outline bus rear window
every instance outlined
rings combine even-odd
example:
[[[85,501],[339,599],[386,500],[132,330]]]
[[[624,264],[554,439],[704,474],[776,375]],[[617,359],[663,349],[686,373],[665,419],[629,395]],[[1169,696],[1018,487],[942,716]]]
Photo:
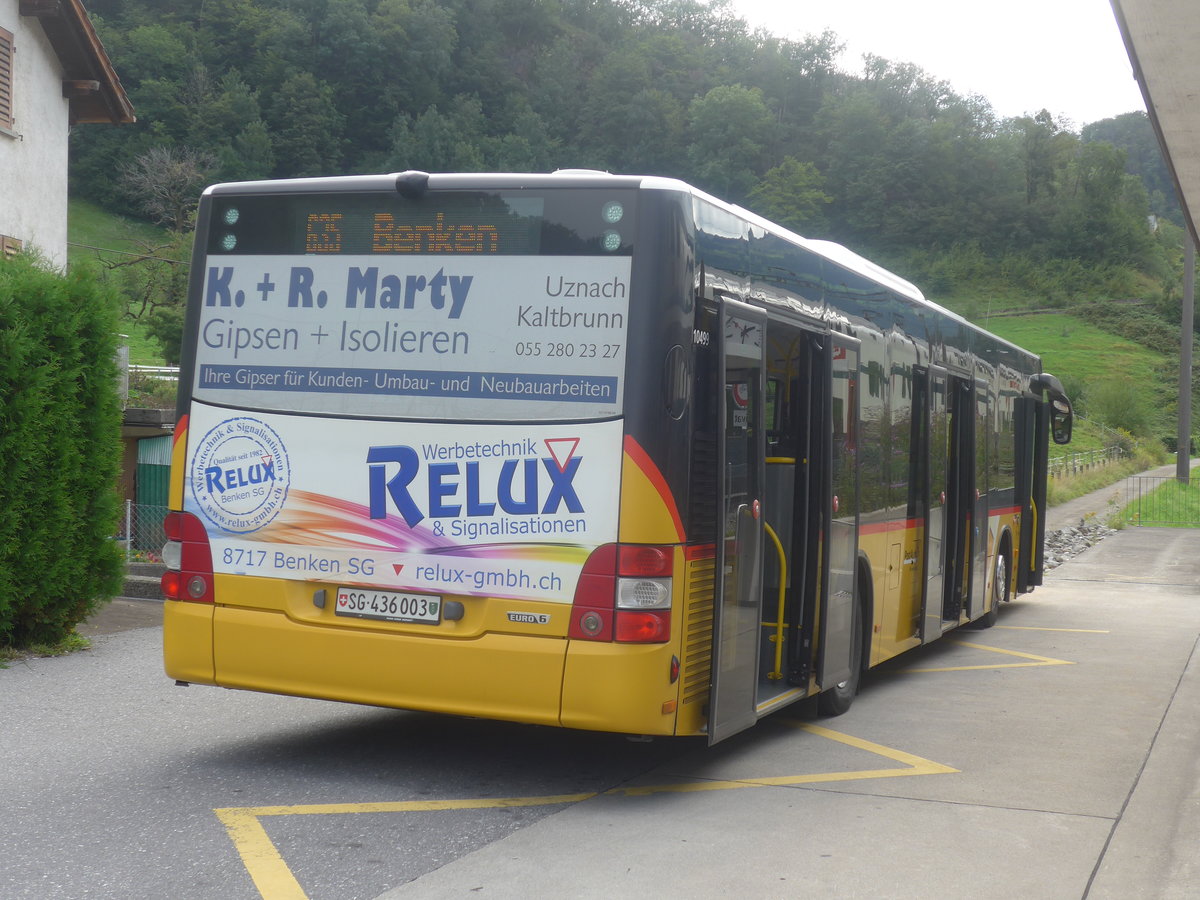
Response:
[[[196,399],[246,408],[338,415],[454,420],[545,421],[609,417],[621,413],[636,194],[628,189],[563,189],[532,192],[434,192],[413,201],[394,194],[215,194],[208,199],[207,231],[199,235],[207,260],[192,282],[195,360],[193,394]]]

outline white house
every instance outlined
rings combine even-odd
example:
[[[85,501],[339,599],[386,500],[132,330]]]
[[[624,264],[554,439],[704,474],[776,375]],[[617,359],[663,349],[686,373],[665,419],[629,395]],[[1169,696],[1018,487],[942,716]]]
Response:
[[[67,258],[68,135],[73,126],[89,123],[133,123],[133,108],[93,28],[81,0],[0,0],[0,243],[0,252],[13,254],[23,249],[34,249],[56,266],[65,267]]]

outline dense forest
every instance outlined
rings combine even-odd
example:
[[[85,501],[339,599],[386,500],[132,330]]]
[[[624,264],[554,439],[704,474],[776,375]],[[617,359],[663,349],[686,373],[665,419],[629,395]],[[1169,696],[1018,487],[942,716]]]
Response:
[[[209,181],[412,169],[542,171],[571,166],[679,177],[811,236],[835,239],[896,269],[935,297],[971,315],[976,296],[1011,307],[1073,307],[1100,299],[1142,298],[1144,310],[1096,310],[1093,317],[1145,338],[1148,317],[1178,323],[1181,217],[1150,124],[1142,112],[1077,127],[1046,112],[1001,119],[981,96],[963,96],[911,63],[867,56],[857,71],[843,69],[840,39],[830,31],[791,41],[747,26],[725,3],[696,0],[89,0],[96,27],[137,110],[135,126],[79,129],[72,136],[72,191],[110,209],[152,218],[175,233],[181,260],[196,196]],[[128,281],[167,346],[178,321],[171,307],[183,286],[178,274],[146,272]]]

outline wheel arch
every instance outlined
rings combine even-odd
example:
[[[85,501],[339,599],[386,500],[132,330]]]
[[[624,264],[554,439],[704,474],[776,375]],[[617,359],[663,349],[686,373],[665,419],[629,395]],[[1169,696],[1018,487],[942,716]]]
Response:
[[[1007,589],[1006,594],[1011,595],[1013,590],[1015,571],[1014,541],[1010,525],[1004,525],[1001,529],[996,545],[996,555],[1003,554],[1007,569]],[[994,565],[989,567],[989,576],[994,578]],[[995,589],[990,585],[988,589]],[[1010,599],[1006,595],[1005,600]]]

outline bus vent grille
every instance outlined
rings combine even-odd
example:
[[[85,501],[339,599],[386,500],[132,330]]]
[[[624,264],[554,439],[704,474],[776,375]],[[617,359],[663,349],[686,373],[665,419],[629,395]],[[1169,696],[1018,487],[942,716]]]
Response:
[[[685,631],[683,652],[681,701],[685,704],[707,701],[711,677],[713,634],[713,611],[715,580],[715,559],[710,558],[690,561],[687,568]]]

